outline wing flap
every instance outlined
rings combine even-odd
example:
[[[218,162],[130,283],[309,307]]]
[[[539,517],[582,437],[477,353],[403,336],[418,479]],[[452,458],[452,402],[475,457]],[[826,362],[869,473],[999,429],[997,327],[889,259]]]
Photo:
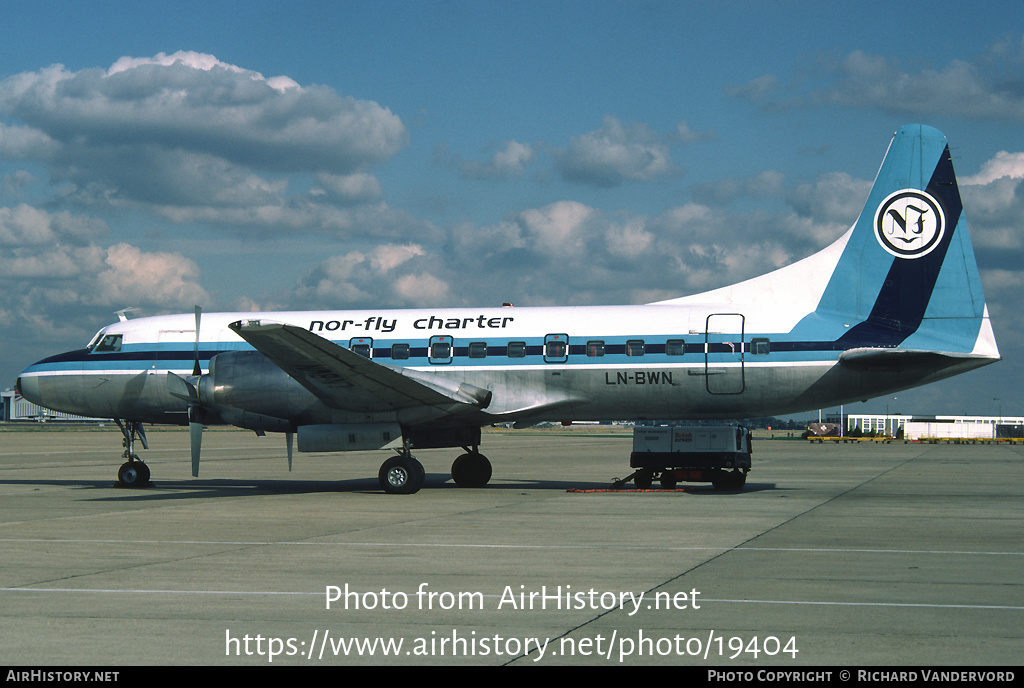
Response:
[[[228,327],[329,406],[340,409],[358,411],[379,411],[431,406],[450,414],[485,409],[492,399],[490,392],[462,382],[414,377],[414,372],[377,363],[300,327],[257,320],[232,322]]]

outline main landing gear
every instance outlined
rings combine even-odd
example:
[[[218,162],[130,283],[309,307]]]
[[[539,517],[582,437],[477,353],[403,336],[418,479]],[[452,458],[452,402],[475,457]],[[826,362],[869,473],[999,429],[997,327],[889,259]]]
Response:
[[[452,478],[458,487],[482,487],[490,480],[492,473],[492,468],[489,461],[475,446],[472,450],[467,447],[462,447],[467,451],[454,460],[451,470]]]
[[[403,449],[400,453],[384,462],[379,470],[378,479],[381,487],[389,494],[412,494],[419,491],[424,483],[425,471],[421,463],[410,454],[407,449]]]
[[[413,494],[422,488],[425,476],[425,471],[421,463],[411,455],[409,446],[405,445],[398,455],[390,458],[382,464],[378,474],[378,480],[382,489],[389,494]],[[491,479],[492,468],[488,459],[475,448],[462,447],[467,451],[453,461],[451,470],[453,481],[460,487],[482,487]]]
[[[122,456],[128,460],[118,468],[118,485],[124,487],[142,487],[150,485],[150,468],[135,454],[134,445],[137,438],[142,443],[143,447],[148,449],[148,444],[142,424],[134,421],[123,421],[119,419],[114,419],[122,433],[125,450]]]

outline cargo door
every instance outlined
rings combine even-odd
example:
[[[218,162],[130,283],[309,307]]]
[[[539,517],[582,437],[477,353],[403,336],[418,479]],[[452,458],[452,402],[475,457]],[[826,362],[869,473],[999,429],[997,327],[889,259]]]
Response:
[[[745,319],[742,314],[734,313],[710,314],[706,320],[705,347],[705,362],[706,388],[709,393],[722,395],[741,394],[745,388],[744,365],[744,333]]]

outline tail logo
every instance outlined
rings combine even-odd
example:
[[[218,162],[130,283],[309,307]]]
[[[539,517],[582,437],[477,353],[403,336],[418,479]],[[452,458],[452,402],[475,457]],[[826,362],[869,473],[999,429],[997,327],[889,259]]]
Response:
[[[945,219],[941,207],[935,198],[928,194],[914,189],[903,189],[890,194],[879,206],[875,213],[874,224],[876,237],[883,249],[894,256],[905,259],[915,259],[925,256],[938,246],[945,230]]]

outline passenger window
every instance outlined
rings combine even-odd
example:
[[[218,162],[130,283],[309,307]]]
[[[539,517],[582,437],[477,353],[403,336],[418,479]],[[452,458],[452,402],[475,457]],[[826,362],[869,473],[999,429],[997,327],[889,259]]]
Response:
[[[558,334],[550,334],[545,337],[544,354],[546,359],[566,359],[568,352],[568,344],[566,335]]]
[[[645,351],[645,344],[643,340],[628,340],[626,343],[626,356],[643,356]]]
[[[95,352],[119,352],[121,349],[122,339],[122,335],[118,334],[119,335],[106,335],[94,349]]]
[[[518,342],[509,342],[507,350],[507,354],[509,358],[522,358],[526,356],[526,346],[525,342],[520,341]]]
[[[587,356],[590,357],[600,357],[605,355],[605,343],[601,340],[592,340],[587,342],[586,348]]]
[[[454,346],[452,337],[447,335],[437,335],[430,338],[428,346],[428,363],[435,365],[451,364],[452,360]]]
[[[770,352],[770,340],[766,338],[753,338],[751,341],[751,353],[754,355],[768,355]]]
[[[451,346],[450,342],[443,341],[431,344],[430,351],[430,357],[436,359],[451,359]]]
[[[392,345],[391,350],[391,358],[395,360],[407,360],[410,356],[410,346],[406,343],[397,343]]]
[[[487,354],[487,346],[485,342],[470,342],[468,350],[468,354],[469,358],[486,358]]]
[[[366,358],[371,358],[372,339],[364,338],[354,338],[350,340],[350,351]]]
[[[666,354],[670,356],[682,356],[685,352],[685,341],[680,339],[669,339],[666,344]]]

